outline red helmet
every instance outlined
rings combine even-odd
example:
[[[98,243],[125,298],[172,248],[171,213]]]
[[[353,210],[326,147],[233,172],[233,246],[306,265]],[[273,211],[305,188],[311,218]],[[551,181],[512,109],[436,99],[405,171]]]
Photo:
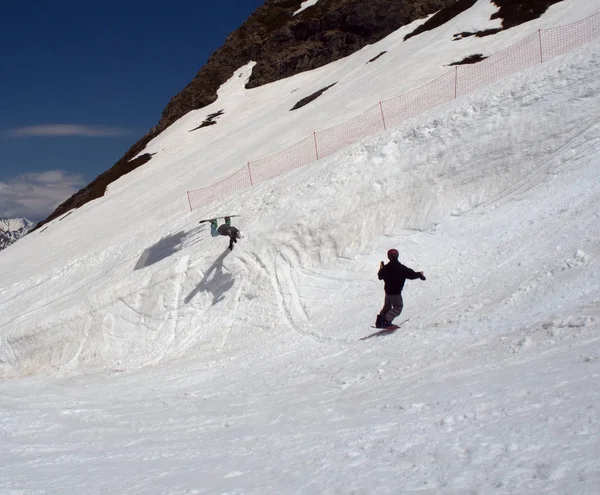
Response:
[[[399,253],[397,249],[389,249],[387,253],[388,258],[390,261],[395,260],[397,260],[399,257]]]

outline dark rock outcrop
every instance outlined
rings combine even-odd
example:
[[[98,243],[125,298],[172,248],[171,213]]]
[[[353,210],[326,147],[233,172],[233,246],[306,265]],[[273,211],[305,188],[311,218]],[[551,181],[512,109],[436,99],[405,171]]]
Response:
[[[450,63],[447,65],[452,66],[468,64],[473,64],[484,60],[488,57],[483,56],[483,54],[473,54],[459,61]]]
[[[454,34],[453,39],[455,41],[469,37],[473,36],[478,37],[483,37],[492,35],[497,33],[503,30],[502,28],[490,28],[492,29],[481,30],[474,32],[462,32]]]
[[[375,61],[388,52],[386,51],[382,51],[376,56],[372,58],[367,62],[365,63],[371,63]]]
[[[296,110],[304,106],[313,101],[323,94],[326,91],[338,83],[336,82],[331,84],[300,100],[289,110],[291,111]]]
[[[444,24],[463,12],[469,9],[475,4],[477,0],[457,0],[457,1],[437,12],[431,18],[404,37],[405,41],[424,32],[434,29]]]
[[[496,33],[516,26],[539,17],[546,11],[548,7],[563,0],[492,0],[493,3],[498,6],[498,11],[491,16],[491,20],[498,19],[502,20],[502,27],[498,28],[479,31],[472,33],[459,33],[454,35],[455,40],[474,35],[480,37],[488,36]],[[408,40],[412,37],[440,26],[473,6],[477,0],[457,0],[457,1],[436,13],[424,23],[412,32],[405,36],[404,40]]]
[[[491,16],[492,19],[502,19],[502,29],[508,29],[540,17],[550,6],[564,0],[492,0],[499,8],[498,12]]]
[[[216,119],[224,114],[224,110],[222,109],[217,112],[208,115],[204,121],[197,127],[188,131],[191,132],[197,130],[201,128],[209,126],[214,125],[217,123]]]

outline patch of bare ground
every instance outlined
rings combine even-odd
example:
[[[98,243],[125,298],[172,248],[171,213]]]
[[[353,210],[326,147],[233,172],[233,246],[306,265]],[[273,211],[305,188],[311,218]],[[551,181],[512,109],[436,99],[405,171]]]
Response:
[[[501,28],[493,28],[474,32],[463,32],[455,34],[453,38],[454,41],[462,39],[468,37],[472,36],[479,37],[483,37],[495,34],[503,30]]]
[[[418,27],[412,32],[408,34],[404,37],[404,41],[424,32],[432,30],[446,23],[458,15],[472,7],[476,2],[478,0],[458,0],[453,4],[440,10],[424,23]]]
[[[204,121],[197,127],[188,131],[191,132],[197,130],[201,128],[217,124],[216,120],[218,117],[224,114],[224,110],[219,110],[219,111],[208,115]]]
[[[499,9],[496,13],[491,16],[491,19],[502,19],[502,29],[508,29],[540,17],[552,5],[560,2],[564,0],[493,0],[493,3],[497,5]]]
[[[312,94],[298,101],[290,110],[291,111],[298,109],[304,106],[313,101],[323,94],[326,91],[338,83],[336,82],[332,84],[323,88]]]
[[[482,37],[492,35],[504,30],[511,28],[540,17],[550,6],[564,0],[490,0],[498,7],[498,11],[490,17],[491,20],[500,19],[502,23],[502,27],[483,30],[472,32],[463,32],[455,34],[453,40],[459,40],[471,36]],[[439,27],[473,6],[477,0],[458,0],[453,4],[440,10],[436,13],[428,20],[412,32],[406,35],[404,39],[406,41],[412,37],[422,33]]]
[[[450,63],[449,66],[452,66],[468,64],[473,64],[481,61],[486,59],[487,57],[483,56],[483,54],[474,54],[467,57],[466,57],[460,61]]]
[[[376,56],[369,60],[367,63],[370,63],[375,61],[386,53],[388,52],[386,51],[382,51]]]
[[[482,37],[492,35],[504,30],[511,28],[540,17],[550,6],[564,0],[492,0],[494,4],[498,6],[499,10],[490,17],[491,20],[500,19],[502,23],[502,28],[495,28],[473,32],[463,32],[455,34],[453,40],[459,40],[471,36]]]

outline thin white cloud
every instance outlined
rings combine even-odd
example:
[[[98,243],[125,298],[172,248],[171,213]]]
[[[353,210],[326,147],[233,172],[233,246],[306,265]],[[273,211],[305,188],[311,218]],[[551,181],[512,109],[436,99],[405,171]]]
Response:
[[[46,125],[27,126],[10,130],[6,133],[11,137],[55,137],[76,136],[99,137],[111,137],[128,135],[132,132],[126,129],[114,127],[81,125],[75,124],[50,124]]]
[[[33,221],[38,221],[45,218],[60,204],[85,185],[84,177],[57,170],[52,170],[39,173],[30,173],[21,175],[7,181],[0,181],[0,217],[8,218],[23,217]]]

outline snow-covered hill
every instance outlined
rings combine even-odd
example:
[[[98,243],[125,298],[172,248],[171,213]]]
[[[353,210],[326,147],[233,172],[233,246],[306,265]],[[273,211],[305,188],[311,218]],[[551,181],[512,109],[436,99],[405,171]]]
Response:
[[[451,41],[454,33],[489,27],[490,1],[479,0],[473,8],[436,30],[402,41],[414,24],[335,64],[257,89],[242,89],[252,65],[241,68],[223,88],[215,105],[186,115],[149,145],[153,160],[110,186],[107,195],[29,235],[0,255],[0,374],[8,379],[0,383],[0,492],[103,493],[596,493],[600,485],[600,385],[600,208],[600,45],[597,41],[421,115],[388,132],[367,138],[336,154],[193,213],[186,211],[185,190],[208,185],[238,169],[246,160],[278,150],[311,132],[345,120],[377,100],[399,94],[446,71],[444,64],[475,52],[491,53],[536,30],[582,18],[600,8],[599,1],[569,0],[552,6],[541,19],[489,37]],[[407,282],[402,329],[382,338],[371,328],[384,296],[375,272],[389,247],[396,247],[404,264],[424,272],[428,280]],[[239,212],[235,224],[247,234],[230,253],[225,238],[212,238],[200,218]],[[298,112],[289,112],[291,103],[337,80],[338,84]],[[221,108],[225,110],[216,125],[188,132]],[[381,63],[364,63],[385,50]]]
[[[24,218],[0,218],[0,251],[12,244],[25,235],[33,228],[35,224]]]

